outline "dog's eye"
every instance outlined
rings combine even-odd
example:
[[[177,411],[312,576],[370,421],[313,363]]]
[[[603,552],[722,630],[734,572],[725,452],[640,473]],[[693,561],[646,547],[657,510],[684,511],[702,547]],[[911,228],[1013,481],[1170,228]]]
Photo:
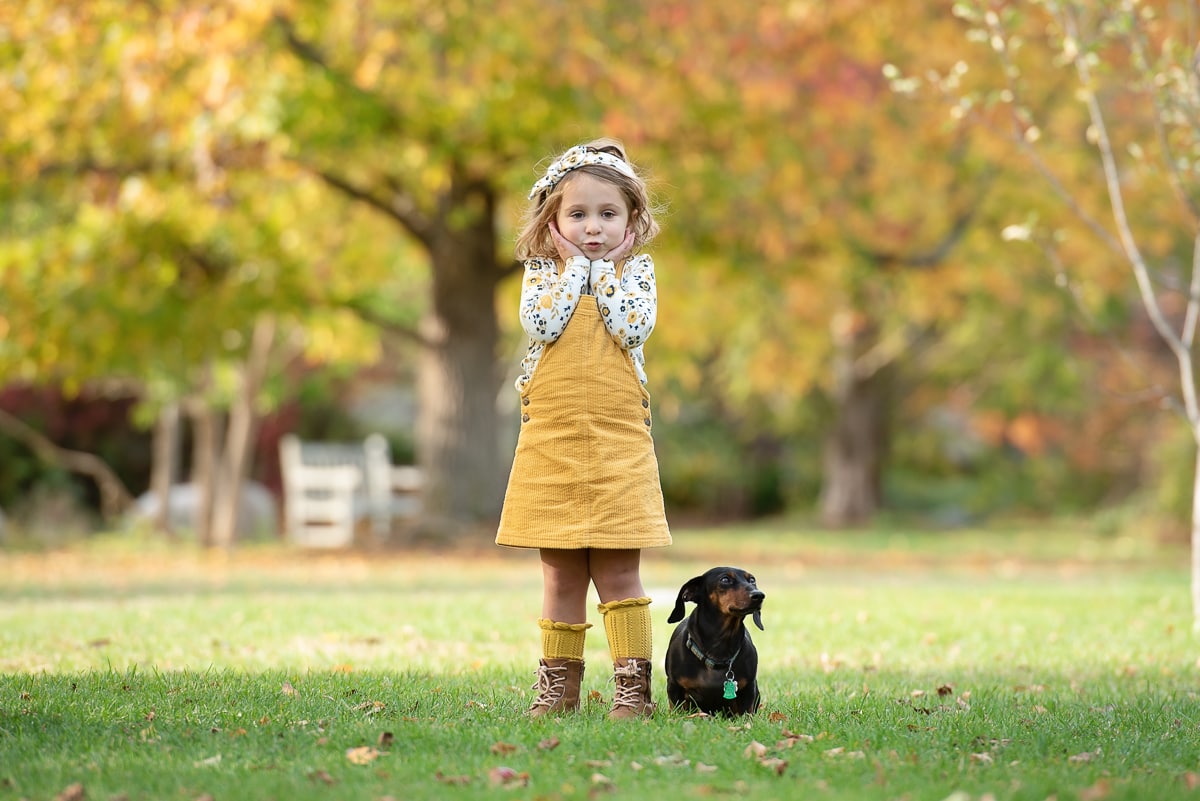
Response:
[[[756,584],[756,579],[755,577],[751,575],[747,575],[746,579],[749,583],[754,584]]]
[[[720,584],[723,586],[728,586],[733,583],[733,579],[729,575],[725,575],[721,577]]]

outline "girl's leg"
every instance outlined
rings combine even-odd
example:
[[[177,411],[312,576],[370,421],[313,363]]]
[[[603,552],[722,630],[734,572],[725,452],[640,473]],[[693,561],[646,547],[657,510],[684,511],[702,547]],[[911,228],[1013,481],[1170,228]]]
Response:
[[[542,658],[539,663],[537,685],[538,695],[529,711],[530,716],[537,717],[556,712],[574,712],[580,707],[580,690],[584,669],[583,657],[586,629],[591,626],[586,621],[586,600],[588,585],[587,551],[544,549],[540,551],[544,578],[543,617],[538,621],[542,640]]]
[[[539,549],[544,579],[542,616],[547,619],[568,623],[586,623],[586,601],[589,583],[588,550]]]
[[[620,719],[647,716],[653,713],[655,705],[651,701],[652,622],[649,610],[650,598],[646,596],[640,577],[640,550],[591,550],[589,560],[591,576],[602,602],[599,608],[604,617],[605,628],[614,665],[614,680],[617,685],[609,718]]]
[[[590,576],[595,585],[601,602],[606,603],[630,598],[646,596],[640,577],[640,550],[634,549],[611,550],[607,549],[593,549],[587,551]]]

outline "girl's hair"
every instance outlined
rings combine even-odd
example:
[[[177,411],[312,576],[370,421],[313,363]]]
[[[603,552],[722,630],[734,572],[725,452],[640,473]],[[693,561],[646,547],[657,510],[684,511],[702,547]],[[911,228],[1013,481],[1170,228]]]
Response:
[[[660,228],[653,215],[658,211],[650,196],[643,178],[626,176],[616,169],[600,164],[586,164],[570,170],[554,187],[536,196],[524,214],[522,227],[516,239],[515,256],[522,260],[538,257],[557,259],[558,253],[549,229],[549,223],[555,219],[561,206],[564,187],[579,173],[586,173],[616,186],[624,196],[629,206],[630,224],[634,237],[631,254],[637,252],[658,234]],[[615,139],[602,138],[586,143],[587,148],[615,156],[633,166],[626,155],[623,145]]]

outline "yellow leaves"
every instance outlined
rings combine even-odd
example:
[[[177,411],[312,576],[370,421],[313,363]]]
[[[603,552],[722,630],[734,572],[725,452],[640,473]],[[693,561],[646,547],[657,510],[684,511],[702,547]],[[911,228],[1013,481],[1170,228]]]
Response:
[[[379,758],[383,752],[371,746],[362,746],[348,749],[346,750],[346,759],[352,764],[361,766],[370,764]]]

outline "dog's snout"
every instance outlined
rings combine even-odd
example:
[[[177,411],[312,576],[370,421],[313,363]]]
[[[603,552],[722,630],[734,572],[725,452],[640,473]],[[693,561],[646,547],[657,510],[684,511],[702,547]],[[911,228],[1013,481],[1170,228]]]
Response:
[[[760,602],[765,599],[765,593],[760,590],[754,590],[750,595],[751,600]]]

